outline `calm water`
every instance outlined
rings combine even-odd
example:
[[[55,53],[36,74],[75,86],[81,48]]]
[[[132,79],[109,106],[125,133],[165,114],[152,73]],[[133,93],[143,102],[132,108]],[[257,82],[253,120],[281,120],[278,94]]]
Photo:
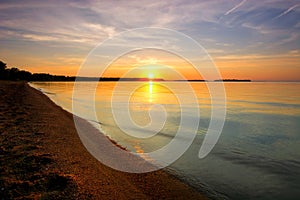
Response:
[[[209,94],[205,83],[190,83],[197,95],[198,104],[193,104],[187,100],[181,105],[193,110],[196,106],[200,108],[201,118],[196,138],[191,146],[185,154],[167,169],[169,171],[196,188],[207,193],[211,198],[219,199],[300,199],[300,83],[225,83],[227,99],[227,115],[223,131],[217,144],[209,155],[203,159],[198,159],[198,153],[209,123],[211,107]],[[177,82],[157,83],[145,83],[132,94],[130,100],[131,104],[130,112],[135,123],[142,126],[150,122],[148,111],[152,104],[163,104],[168,115],[166,123],[160,133],[148,139],[137,139],[124,134],[115,124],[111,110],[111,98],[116,82],[103,82],[98,85],[95,98],[95,106],[97,113],[97,120],[93,119],[92,105],[88,103],[85,94],[91,92],[90,83],[80,83],[80,98],[72,99],[73,83],[55,82],[47,83],[31,83],[34,87],[39,88],[55,102],[72,113],[72,100],[78,102],[83,111],[77,114],[85,118],[95,125],[101,124],[100,130],[129,150],[139,153],[148,152],[158,149],[170,142],[176,132],[180,122],[180,106],[176,97],[164,85],[179,88],[180,93],[186,92],[180,90],[182,83]],[[130,92],[125,89],[117,92],[125,96]],[[135,82],[124,82],[125,85],[142,84]]]

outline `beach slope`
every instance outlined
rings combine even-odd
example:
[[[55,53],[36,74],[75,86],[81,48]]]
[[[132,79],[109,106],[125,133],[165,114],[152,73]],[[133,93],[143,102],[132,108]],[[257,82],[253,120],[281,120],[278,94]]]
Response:
[[[206,199],[203,195],[189,187],[172,176],[161,170],[154,172],[142,174],[133,174],[116,171],[102,164],[89,154],[81,142],[76,131],[72,115],[53,103],[49,98],[40,92],[30,87],[27,83],[21,82],[15,82],[1,81],[0,84],[0,162],[0,178],[0,197],[6,199],[109,199]]]

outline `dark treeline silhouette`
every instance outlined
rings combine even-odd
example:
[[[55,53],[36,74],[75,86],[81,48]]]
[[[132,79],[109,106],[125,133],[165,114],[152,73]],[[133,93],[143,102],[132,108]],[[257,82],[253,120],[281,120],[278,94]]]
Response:
[[[218,79],[220,80],[215,80],[215,82],[251,82],[251,80],[249,79]]]
[[[57,75],[53,75],[46,73],[33,73],[13,67],[14,68],[8,68],[5,62],[0,61],[0,80],[11,80],[15,81],[19,80],[24,81],[75,81],[159,81],[181,81],[198,82],[202,82],[207,80],[165,80],[161,78],[156,78],[152,79],[146,78],[129,78],[107,77],[81,77],[69,76]],[[213,80],[216,82],[251,82],[251,80],[245,79],[221,79],[217,80]]]
[[[56,75],[52,75],[47,73],[32,73],[24,70],[20,70],[17,68],[7,68],[7,64],[1,61],[0,62],[0,80],[11,80],[15,81],[19,80],[24,81],[76,81],[127,81],[149,81],[150,79],[146,78],[127,78],[107,77],[100,77],[102,78],[96,77],[83,77],[67,76],[59,75],[61,76]],[[151,79],[152,81],[163,81],[163,79]]]
[[[75,79],[75,77],[63,76],[54,75],[43,73],[33,73],[23,70],[19,70],[19,69],[14,67],[10,68],[7,67],[7,64],[1,61],[0,62],[0,80],[11,80],[15,81],[19,80],[24,81],[74,81]]]
[[[0,61],[0,79],[3,80],[25,80],[29,81],[32,75],[30,72],[22,70],[18,70],[20,69],[14,67],[9,69],[4,62]]]

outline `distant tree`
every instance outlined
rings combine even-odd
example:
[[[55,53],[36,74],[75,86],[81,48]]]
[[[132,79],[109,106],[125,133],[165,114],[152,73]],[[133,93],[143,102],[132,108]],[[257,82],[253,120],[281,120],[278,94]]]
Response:
[[[7,70],[7,66],[6,63],[5,63],[1,61],[0,62],[0,79],[4,80],[2,79],[8,79],[8,75],[6,74],[8,74]]]
[[[48,74],[49,73],[35,73],[33,74],[27,71],[23,70],[19,70],[19,69],[15,67],[11,68],[7,68],[7,64],[1,61],[0,62],[0,80],[11,80],[16,81],[20,80],[27,81],[74,81],[76,77],[61,76]]]
[[[0,71],[3,71],[7,68],[6,63],[5,63],[1,61],[0,62]]]
[[[18,74],[20,70],[18,68],[12,67],[14,68],[9,69],[9,80],[18,80]]]
[[[23,80],[30,81],[32,76],[33,75],[29,72],[24,70],[20,70],[22,71],[19,71],[16,75],[17,80]]]

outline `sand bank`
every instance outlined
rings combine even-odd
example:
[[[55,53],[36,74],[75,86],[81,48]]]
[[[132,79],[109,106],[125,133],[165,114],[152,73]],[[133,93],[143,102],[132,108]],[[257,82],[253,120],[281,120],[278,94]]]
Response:
[[[19,199],[28,198],[37,199],[41,198],[52,199],[206,199],[203,195],[188,186],[162,170],[154,172],[142,174],[133,174],[116,171],[102,164],[89,154],[82,144],[79,138],[74,125],[73,116],[55,104],[47,97],[40,92],[21,82],[6,82],[2,81],[0,84],[0,141],[1,145],[0,150],[1,171],[0,186],[0,196],[5,199]]]

